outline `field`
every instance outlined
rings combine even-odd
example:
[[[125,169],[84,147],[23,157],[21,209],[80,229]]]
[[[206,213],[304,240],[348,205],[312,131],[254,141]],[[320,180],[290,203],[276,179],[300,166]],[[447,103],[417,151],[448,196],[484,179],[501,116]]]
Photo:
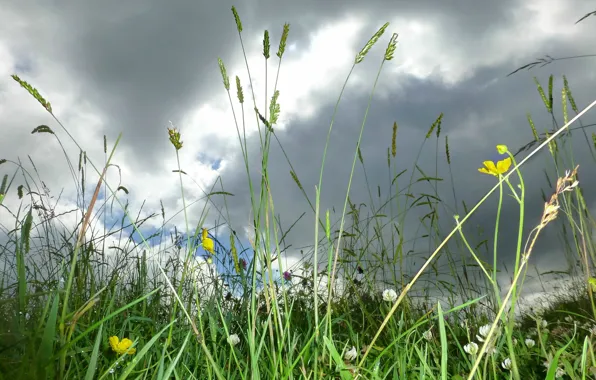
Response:
[[[536,82],[537,95],[553,121],[547,130],[527,118],[534,140],[519,148],[494,141],[493,160],[479,162],[472,176],[494,178],[494,184],[475,205],[458,205],[459,216],[435,186],[445,174],[415,165],[408,171],[397,170],[398,121],[387,128],[387,161],[373,164],[387,166],[389,188],[383,190],[375,184],[351,182],[357,169],[367,173],[360,147],[377,85],[399,46],[397,34],[389,35],[387,23],[371,37],[354,59],[352,70],[366,60],[377,59],[369,52],[381,52],[377,78],[373,84],[351,162],[345,162],[351,179],[342,193],[343,210],[322,209],[320,193],[325,188],[326,156],[337,114],[331,115],[318,185],[305,188],[275,133],[282,107],[276,81],[265,106],[256,103],[253,84],[229,77],[224,61],[218,60],[223,87],[233,107],[239,145],[246,169],[246,191],[252,205],[247,245],[241,240],[241,227],[228,224],[226,200],[237,195],[215,186],[206,194],[199,223],[190,225],[183,177],[188,176],[183,166],[175,168],[186,225],[173,229],[163,208],[146,218],[127,206],[128,188],[120,182],[104,180],[107,172],[119,170],[113,158],[122,137],[104,136],[104,162],[90,159],[82,146],[78,157],[67,157],[81,206],[72,212],[78,222],[73,228],[63,223],[36,164],[0,156],[0,212],[15,219],[14,225],[1,225],[0,254],[0,379],[329,379],[596,379],[596,315],[594,266],[596,249],[593,232],[596,222],[589,208],[595,194],[582,191],[581,175],[588,176],[594,168],[575,164],[570,132],[582,137],[586,149],[596,149],[596,134],[589,135],[585,114],[596,102],[579,110],[566,77],[549,79],[548,85]],[[268,168],[272,159],[286,162],[296,187],[309,206],[303,217],[311,219],[316,238],[303,251],[299,267],[284,268],[284,230],[279,227]],[[535,247],[547,229],[563,236],[562,253],[575,265],[563,275],[544,277],[546,295],[526,301],[523,291]],[[556,178],[546,175],[552,186],[544,195],[541,218],[531,219],[525,214],[528,197],[521,169],[536,152],[545,152]],[[52,110],[51,100],[25,78],[13,74],[14,83],[30,94],[53,117],[54,123],[33,128],[34,137],[78,144]],[[491,240],[479,245],[466,221],[489,199],[498,199]],[[442,113],[421,138],[421,147],[434,143],[436,158],[451,167],[449,140],[442,132]],[[422,252],[405,251],[404,244],[413,237],[402,233],[408,212],[422,206],[429,210],[419,221]],[[283,26],[277,51],[272,51],[268,30],[264,33],[263,60],[279,71],[291,36],[289,24]],[[252,166],[246,142],[246,124],[249,119],[258,124],[260,140],[259,167]],[[179,163],[186,150],[184,133],[172,125],[163,133]],[[498,282],[502,257],[498,242],[515,240],[514,260],[507,263],[509,283]],[[501,219],[502,202],[514,202],[518,211],[515,221]],[[369,202],[349,197],[354,186],[368,188]],[[142,226],[149,219],[161,221],[162,228],[144,236]],[[500,236],[502,223],[516,224],[517,236]],[[232,9],[244,53],[241,16]],[[229,232],[216,234],[212,219],[224,220],[216,228]],[[6,207],[8,199],[19,199],[19,208]],[[87,192],[88,178],[93,178],[94,191]],[[336,100],[339,106],[344,95],[345,84]],[[283,153],[269,157],[272,146]],[[524,69],[533,69],[544,62],[535,62]],[[413,255],[422,260],[411,266]]]

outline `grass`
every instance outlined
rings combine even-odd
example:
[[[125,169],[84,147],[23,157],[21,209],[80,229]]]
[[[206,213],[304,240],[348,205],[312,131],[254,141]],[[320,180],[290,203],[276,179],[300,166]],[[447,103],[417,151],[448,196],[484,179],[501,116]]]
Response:
[[[0,160],[4,174],[0,190],[0,204],[5,214],[14,217],[14,226],[1,226],[7,238],[0,252],[4,264],[0,279],[0,379],[207,379],[288,378],[447,379],[556,378],[587,379],[596,376],[595,338],[596,332],[593,267],[596,256],[592,232],[595,225],[577,175],[582,170],[574,162],[570,125],[579,123],[591,154],[596,137],[588,135],[580,117],[596,103],[581,111],[577,106],[565,77],[561,91],[561,114],[557,116],[552,75],[546,90],[536,81],[538,92],[552,120],[552,130],[539,133],[529,115],[528,119],[535,139],[515,154],[496,142],[499,158],[484,170],[495,177],[495,186],[471,209],[464,203],[464,217],[439,195],[437,183],[441,181],[437,165],[432,172],[415,164],[408,175],[396,167],[398,124],[394,122],[391,143],[387,148],[388,195],[369,182],[360,145],[378,81],[397,48],[398,34],[388,39],[362,120],[340,217],[321,207],[320,194],[325,185],[326,154],[338,108],[352,72],[384,38],[388,23],[382,26],[357,54],[340,93],[330,122],[318,183],[314,191],[304,188],[275,131],[280,112],[277,82],[291,25],[284,25],[277,53],[278,64],[273,94],[264,93],[267,104],[258,105],[252,84],[249,102],[238,77],[231,83],[223,60],[217,61],[232,109],[244,161],[252,211],[250,247],[243,247],[227,214],[225,187],[207,192],[198,224],[190,225],[180,155],[185,153],[183,135],[172,125],[167,134],[176,154],[185,223],[183,232],[170,229],[163,206],[160,213],[135,218],[123,198],[128,188],[104,180],[121,137],[110,150],[104,136],[104,164],[95,164],[54,115],[50,104],[34,87],[16,75],[12,77],[54,117],[55,126],[38,126],[33,132],[62,142],[63,135],[79,147],[78,167],[67,157],[77,195],[79,222],[72,228],[63,223],[33,162],[30,169],[19,161]],[[307,202],[315,237],[310,252],[303,253],[299,268],[285,268],[280,258],[285,231],[277,223],[268,169],[270,145],[279,145],[295,182]],[[520,299],[535,243],[549,223],[557,226],[574,269],[568,281],[549,294],[546,307],[520,310]],[[555,179],[545,173],[553,188],[544,197],[544,211],[539,221],[525,219],[526,190],[520,167],[538,151],[549,148]],[[513,199],[519,209],[518,230],[511,282],[505,286],[498,281],[500,216],[505,196]],[[496,191],[499,198],[492,248],[486,243],[475,246],[465,225],[470,215]],[[434,139],[437,161],[446,159],[452,177],[448,137],[441,134],[442,113],[424,136],[420,151]],[[261,164],[257,176],[251,171],[245,127],[254,110],[260,144]],[[420,206],[429,210],[417,223],[424,231],[417,237],[403,236],[408,214]],[[363,170],[369,204],[350,198],[354,171]],[[208,218],[213,208],[230,232],[229,243],[220,242],[223,235],[207,231]],[[161,216],[161,229],[150,236],[143,236],[142,225]],[[267,71],[271,57],[270,32],[264,31],[263,54]],[[85,193],[85,181],[97,174],[98,182],[91,196]],[[430,248],[417,251],[405,250],[405,246],[422,239]],[[211,247],[215,248],[206,261],[194,255],[198,249]],[[447,233],[438,218],[444,215],[456,217]],[[18,209],[11,209],[1,204],[14,196],[21,200]],[[240,14],[232,9],[244,55]],[[413,269],[412,258],[422,256],[425,263]],[[116,215],[120,226],[105,222]],[[534,149],[518,162],[518,154]],[[103,218],[103,229],[93,228]],[[481,258],[492,254],[492,264]],[[525,235],[527,225],[535,227]]]

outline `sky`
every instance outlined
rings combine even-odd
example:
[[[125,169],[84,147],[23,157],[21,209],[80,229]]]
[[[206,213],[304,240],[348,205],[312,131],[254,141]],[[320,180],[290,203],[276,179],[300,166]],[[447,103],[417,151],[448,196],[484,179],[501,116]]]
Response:
[[[336,103],[357,53],[385,22],[391,23],[382,38],[352,73],[337,111],[326,159],[319,209],[330,210],[334,224],[341,216],[358,136],[383,55],[392,33],[399,33],[394,59],[384,63],[367,116],[361,146],[364,168],[357,164],[349,196],[354,204],[376,202],[377,185],[386,201],[391,174],[408,169],[398,187],[406,185],[415,161],[429,175],[442,177],[436,188],[448,207],[442,209],[441,220],[444,235],[454,227],[453,214],[463,216],[462,201],[471,207],[495,184],[495,178],[477,173],[484,160],[492,158],[497,144],[506,144],[513,152],[533,138],[526,117],[530,113],[539,132],[553,129],[552,117],[547,113],[534,83],[534,77],[546,88],[549,75],[555,75],[555,116],[562,126],[561,101],[562,75],[566,75],[580,110],[596,99],[592,84],[596,77],[593,58],[561,60],[507,77],[509,72],[546,54],[556,58],[593,53],[596,17],[574,24],[594,7],[582,0],[429,1],[270,1],[151,1],[53,2],[0,0],[0,158],[21,162],[32,171],[29,157],[54,198],[57,214],[77,207],[76,187],[60,144],[52,136],[30,133],[37,125],[47,125],[54,130],[76,170],[79,149],[57,123],[10,75],[15,73],[35,87],[51,103],[55,115],[99,169],[104,164],[103,135],[110,151],[121,133],[107,178],[113,189],[124,185],[129,194],[117,193],[133,215],[161,214],[162,204],[168,221],[167,230],[186,231],[176,152],[168,140],[167,128],[173,126],[181,132],[184,145],[179,154],[185,200],[191,205],[186,213],[192,230],[205,214],[205,195],[210,189],[227,191],[235,196],[213,196],[204,225],[224,243],[232,226],[243,245],[248,246],[251,212],[250,195],[234,117],[242,117],[235,90],[236,75],[244,86],[247,148],[252,176],[258,184],[260,139],[252,113],[253,105],[243,48],[245,52],[258,108],[263,109],[273,93],[279,60],[275,57],[284,22],[291,26],[278,78],[280,116],[271,145],[268,171],[275,210],[284,231],[293,226],[285,241],[284,266],[297,270],[304,259],[299,250],[312,251],[315,215],[289,174],[293,169],[313,204],[327,135]],[[537,224],[544,204],[540,193],[552,194],[543,170],[553,173],[548,154],[540,153],[522,169],[527,188],[526,233]],[[499,259],[505,282],[513,265],[518,225],[516,204],[508,197],[503,205]],[[567,269],[556,228],[542,235],[531,263],[540,272]],[[406,246],[422,255],[408,260],[408,271],[417,270],[436,246],[436,242],[411,241],[422,234],[419,220],[429,209],[413,208],[401,227],[408,241]],[[471,218],[466,231],[474,242],[492,238],[497,198],[493,196]],[[572,139],[576,163],[580,164],[581,187],[588,196],[596,186],[593,161],[583,134],[577,132]],[[0,218],[4,234],[14,223],[13,211],[21,203],[14,193],[6,197]],[[398,123],[397,154],[389,172],[386,158],[394,122]],[[270,31],[272,56],[265,71],[262,43],[264,29]],[[443,113],[440,138],[430,137],[420,151],[427,129]],[[217,60],[223,60],[232,84],[231,103],[224,87]],[[99,177],[88,165],[86,205]],[[234,4],[243,23],[241,46],[231,9]],[[161,216],[145,223],[148,234],[163,226]],[[445,159],[444,138],[449,135],[451,173]],[[15,173],[14,163],[0,166],[0,175]],[[592,124],[596,114],[593,110],[582,119],[583,124]],[[596,211],[594,197],[586,196],[590,209]],[[68,222],[74,225],[77,214],[67,214]],[[472,236],[481,228],[485,237]],[[393,205],[405,203],[403,195]]]

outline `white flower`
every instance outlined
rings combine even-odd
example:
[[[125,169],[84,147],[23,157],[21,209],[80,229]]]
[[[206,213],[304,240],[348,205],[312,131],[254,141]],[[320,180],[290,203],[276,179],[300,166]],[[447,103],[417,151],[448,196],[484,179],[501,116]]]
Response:
[[[478,345],[474,342],[470,342],[464,346],[464,351],[471,355],[475,355],[478,351]]]
[[[596,335],[596,325],[592,326],[589,330],[589,331],[592,335]]]
[[[485,338],[490,330],[490,328],[491,326],[487,324],[481,327],[480,326],[479,333],[481,335],[476,335],[477,339],[481,342],[484,342]]]
[[[506,358],[501,364],[502,368],[506,370],[510,370],[512,365],[511,359],[510,358]]]
[[[429,328],[429,330],[425,331],[423,334],[424,339],[428,340],[428,341],[432,340],[433,336],[432,332]]]
[[[542,320],[541,319],[540,324],[542,328],[546,328],[548,324],[546,320]]]
[[[518,342],[516,338],[513,338],[512,341],[514,346],[516,346]]]
[[[562,378],[565,374],[565,373],[564,369],[560,368],[559,366],[556,370],[555,375],[556,378]]]
[[[495,355],[498,354],[498,349],[495,347],[490,347],[489,349],[488,347],[487,354],[491,355]]]
[[[571,323],[573,320],[574,319],[570,316],[567,316],[564,318],[566,322]]]
[[[348,361],[351,361],[355,359],[357,355],[356,349],[353,345],[352,348],[344,354],[344,359]]]
[[[383,299],[388,302],[395,302],[395,301],[397,298],[397,293],[392,289],[387,289],[383,291]]]
[[[232,345],[233,346],[237,345],[240,341],[240,339],[237,334],[231,334],[227,339],[228,343]]]
[[[526,346],[530,348],[534,347],[535,345],[535,341],[533,339],[527,338],[525,341]]]

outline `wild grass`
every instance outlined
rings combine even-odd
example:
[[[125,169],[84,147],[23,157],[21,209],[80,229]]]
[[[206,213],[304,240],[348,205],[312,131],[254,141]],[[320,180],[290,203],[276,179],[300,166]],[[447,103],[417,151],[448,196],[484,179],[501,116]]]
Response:
[[[32,132],[57,140],[64,151],[77,193],[77,208],[60,215],[35,165],[3,158],[0,167],[5,173],[0,189],[1,212],[14,219],[14,226],[1,226],[5,239],[0,254],[4,263],[0,279],[0,379],[170,379],[324,378],[409,379],[594,378],[596,374],[595,339],[596,332],[593,267],[596,256],[593,235],[595,223],[582,190],[571,144],[572,124],[579,123],[591,153],[596,135],[588,136],[581,118],[596,102],[580,111],[564,77],[559,116],[556,111],[554,79],[551,75],[546,92],[537,80],[537,89],[552,120],[552,129],[540,134],[529,115],[528,121],[535,139],[515,154],[497,140],[498,160],[478,164],[497,182],[479,202],[459,217],[457,207],[443,199],[436,184],[442,180],[437,166],[430,171],[415,163],[408,175],[397,167],[398,122],[387,128],[393,140],[387,147],[387,192],[369,182],[360,146],[379,79],[398,47],[397,33],[388,38],[362,120],[339,218],[321,206],[328,148],[337,112],[353,71],[384,38],[389,24],[384,24],[357,54],[339,95],[329,126],[318,183],[313,190],[303,186],[275,131],[280,115],[278,80],[291,25],[282,26],[273,93],[264,92],[265,104],[257,104],[245,50],[240,15],[232,8],[250,83],[250,104],[238,75],[233,88],[223,60],[217,60],[229,101],[244,162],[251,208],[250,247],[244,247],[228,214],[226,198],[234,195],[215,186],[200,200],[204,205],[197,224],[191,226],[180,158],[185,152],[184,135],[172,125],[167,133],[177,159],[185,231],[172,230],[164,211],[137,218],[122,197],[129,189],[106,180],[106,172],[117,167],[113,159],[121,136],[109,150],[106,135],[103,142],[104,163],[94,163],[52,111],[50,103],[33,86],[14,74],[13,79],[36,99],[54,119],[55,126],[38,126]],[[302,254],[300,268],[284,268],[282,239],[289,233],[277,222],[268,168],[272,143],[280,147],[294,181],[307,202],[314,233],[311,251]],[[558,226],[574,270],[557,290],[551,290],[544,308],[519,309],[530,258],[536,242],[549,223]],[[526,220],[527,193],[520,167],[537,152],[548,147],[556,177],[548,194],[543,194],[544,209],[540,220]],[[499,283],[501,210],[505,196],[515,199],[519,212],[515,257],[510,284]],[[469,217],[497,190],[499,199],[492,247],[475,244],[464,227]],[[442,117],[440,113],[422,140],[419,152],[434,139],[436,159],[446,160],[453,179],[448,137],[441,135]],[[250,166],[246,127],[253,114],[258,127],[261,163],[256,173]],[[403,236],[408,214],[420,206],[429,211],[416,222],[424,231],[418,236]],[[350,197],[355,170],[363,170],[369,203]],[[79,148],[78,166],[74,166],[63,145],[64,136]],[[146,237],[140,229],[148,220],[161,218],[161,229]],[[271,56],[271,36],[265,30],[263,44],[266,78]],[[212,211],[229,232],[227,237],[209,228]],[[90,198],[86,191],[85,181],[97,175],[98,182]],[[429,249],[406,250],[406,244],[423,240]],[[63,223],[64,216],[77,215],[74,227]],[[21,200],[16,210],[7,208],[8,198]],[[440,216],[454,217],[447,232]],[[107,217],[116,215],[121,222],[109,225]],[[413,259],[422,257],[423,265],[413,266]],[[516,156],[533,148],[519,163]],[[529,235],[523,233],[526,225],[534,226]],[[207,259],[195,255],[206,248]]]

